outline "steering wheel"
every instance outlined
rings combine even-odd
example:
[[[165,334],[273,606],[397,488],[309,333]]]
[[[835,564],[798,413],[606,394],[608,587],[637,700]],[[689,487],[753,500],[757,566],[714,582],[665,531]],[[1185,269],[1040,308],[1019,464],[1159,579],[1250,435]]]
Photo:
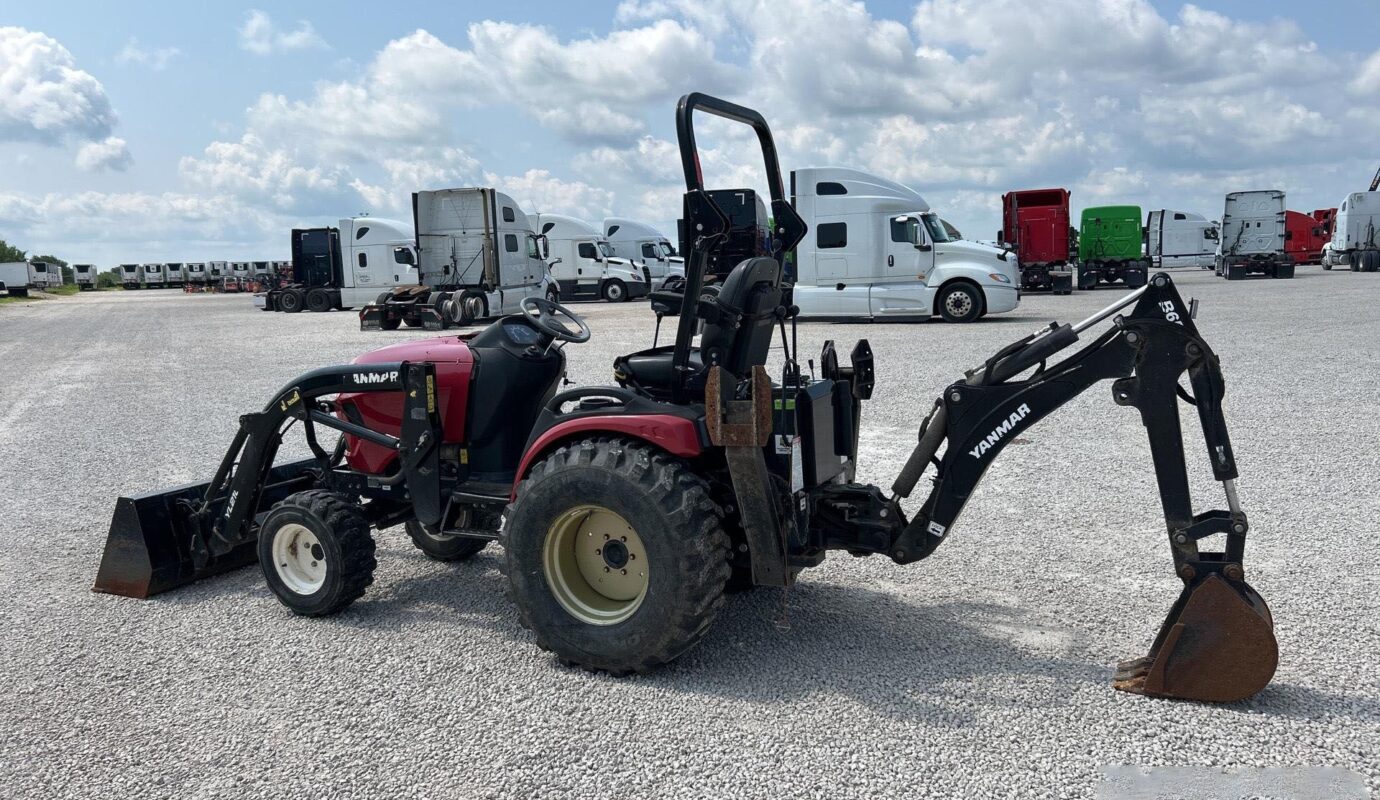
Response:
[[[557,340],[572,343],[585,343],[591,338],[591,332],[584,320],[565,307],[542,297],[528,296],[521,301],[520,307],[540,330]],[[577,326],[578,330],[573,331],[567,326],[567,321]]]

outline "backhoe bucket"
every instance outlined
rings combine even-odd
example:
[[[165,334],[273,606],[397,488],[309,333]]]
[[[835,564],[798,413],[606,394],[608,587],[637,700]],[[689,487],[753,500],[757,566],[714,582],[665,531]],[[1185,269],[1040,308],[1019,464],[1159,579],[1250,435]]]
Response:
[[[143,599],[198,580],[248,565],[256,561],[256,543],[252,537],[223,553],[212,555],[207,546],[210,523],[224,510],[224,498],[212,503],[203,514],[196,514],[209,486],[208,482],[181,486],[170,490],[118,499],[93,591]],[[308,459],[272,468],[262,491],[257,512],[262,513],[291,493],[309,488],[314,478],[307,470],[318,465],[316,461]]]
[[[1148,656],[1120,663],[1112,683],[1117,690],[1152,696],[1210,702],[1230,702],[1249,698],[1265,687],[1273,676],[1279,659],[1271,614],[1263,599],[1244,581],[1231,582],[1214,572],[1187,584],[1171,610]]]

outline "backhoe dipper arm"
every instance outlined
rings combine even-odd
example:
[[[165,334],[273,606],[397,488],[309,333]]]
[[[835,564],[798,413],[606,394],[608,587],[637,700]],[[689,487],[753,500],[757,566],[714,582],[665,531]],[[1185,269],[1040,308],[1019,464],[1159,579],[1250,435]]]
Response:
[[[1191,313],[1166,274],[1159,273],[1145,287],[1078,325],[1053,326],[1042,334],[1013,344],[945,390],[921,430],[919,443],[892,489],[898,498],[907,497],[929,463],[938,464],[933,489],[920,510],[893,541],[889,555],[902,564],[926,557],[945,539],[989,465],[1009,442],[1048,414],[1102,379],[1111,379],[1114,402],[1138,409],[1147,432],[1176,573],[1185,586],[1147,657],[1123,663],[1115,681],[1118,689],[1155,695],[1219,701],[1249,696],[1269,682],[1278,659],[1271,618],[1263,600],[1245,581],[1242,563],[1248,522],[1238,503],[1234,484],[1237,469],[1222,409],[1224,383],[1218,360],[1196,330]],[[1193,514],[1178,407],[1179,399],[1196,406],[1215,479],[1223,482],[1229,509]],[[1045,369],[1045,359],[1076,341],[1078,333],[1115,314],[1113,327],[1080,351]],[[1222,551],[1202,552],[1198,541],[1215,534],[1226,534]],[[1011,378],[1038,364],[1040,368],[1022,381]],[[1192,395],[1178,383],[1186,371]],[[949,443],[942,457],[935,459],[942,442]],[[1134,302],[1128,316],[1115,315]]]

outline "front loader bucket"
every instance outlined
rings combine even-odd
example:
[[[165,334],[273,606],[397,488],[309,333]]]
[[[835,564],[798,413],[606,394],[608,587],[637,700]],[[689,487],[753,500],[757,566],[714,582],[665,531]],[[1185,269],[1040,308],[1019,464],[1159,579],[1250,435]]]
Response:
[[[1279,659],[1271,614],[1263,599],[1244,581],[1231,582],[1214,572],[1186,585],[1163,625],[1148,656],[1120,663],[1113,680],[1114,689],[1151,696],[1212,702],[1230,702],[1249,698],[1265,687],[1272,678]]]
[[[252,564],[256,559],[256,543],[252,537],[221,554],[211,554],[207,548],[207,534],[211,521],[223,511],[224,501],[215,502],[203,516],[193,512],[202,502],[209,486],[207,482],[182,486],[170,490],[118,499],[93,591],[144,599],[197,580]],[[308,459],[273,467],[262,490],[258,511],[263,512],[289,494],[310,487],[314,477],[307,470],[318,465],[316,461]]]

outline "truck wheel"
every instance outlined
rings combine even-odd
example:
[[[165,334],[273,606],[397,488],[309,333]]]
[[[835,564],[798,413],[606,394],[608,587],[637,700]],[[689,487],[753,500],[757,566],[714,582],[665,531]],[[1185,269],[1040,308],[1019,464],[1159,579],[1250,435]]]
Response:
[[[620,280],[612,279],[607,281],[604,285],[602,293],[604,299],[608,302],[621,302],[628,299],[628,294],[625,286]]]
[[[1376,272],[1380,267],[1380,250],[1366,250],[1360,253],[1358,259],[1362,272]]]
[[[305,300],[307,309],[312,312],[323,312],[330,311],[334,304],[330,294],[326,289],[313,289],[307,293]]]
[[[303,295],[300,291],[293,289],[282,291],[278,298],[278,309],[287,313],[296,313],[302,310],[304,303],[304,299]]]
[[[298,615],[325,616],[341,610],[360,597],[372,582],[376,565],[374,541],[370,534],[370,526],[359,505],[338,494],[320,490],[308,490],[291,495],[273,507],[259,528],[258,555],[268,586],[283,604]]]
[[[488,540],[459,535],[445,534],[432,527],[424,526],[416,520],[410,520],[404,524],[406,531],[417,548],[432,559],[446,562],[464,560],[483,550],[489,544]]]
[[[501,536],[504,552],[503,569],[522,624],[533,632],[538,645],[568,664],[619,675],[646,671],[677,658],[702,638],[722,606],[725,584],[729,577],[729,542],[706,482],[684,462],[644,443],[601,437],[561,446],[534,466],[507,509]]]
[[[422,322],[414,317],[405,317],[402,321],[408,328],[418,328],[422,326]]]
[[[953,323],[964,323],[976,321],[983,315],[983,300],[980,290],[971,284],[960,282],[950,284],[941,289],[937,304],[939,313],[945,321]]]
[[[396,317],[385,317],[380,322],[380,326],[382,330],[391,331],[399,329],[402,321]]]

